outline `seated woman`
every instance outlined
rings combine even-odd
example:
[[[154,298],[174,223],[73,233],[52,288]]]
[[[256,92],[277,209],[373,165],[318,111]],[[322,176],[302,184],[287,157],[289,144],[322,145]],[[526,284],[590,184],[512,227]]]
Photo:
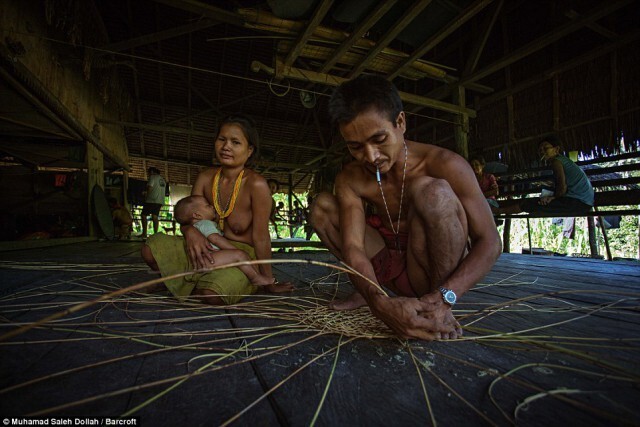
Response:
[[[475,155],[470,160],[470,164],[474,172],[481,190],[483,194],[490,206],[491,210],[495,212],[499,205],[496,199],[499,193],[499,190],[496,178],[493,174],[484,173],[484,168],[486,164],[484,157],[480,155]]]
[[[251,259],[267,260],[271,258],[271,241],[268,228],[271,203],[271,196],[267,182],[261,175],[247,168],[247,164],[258,149],[258,135],[252,119],[242,115],[233,115],[222,120],[215,142],[215,155],[221,165],[200,172],[190,194],[205,197],[210,204],[214,206],[218,217],[218,227],[233,246],[247,253]],[[181,226],[184,238],[162,234],[155,234],[148,239],[142,249],[143,258],[151,268],[159,269],[163,276],[214,266],[212,250],[203,234],[191,225]],[[179,299],[192,295],[200,297],[205,303],[217,305],[234,303],[257,291],[257,287],[251,284],[246,275],[236,267],[203,273],[197,273],[181,278],[164,281],[167,288]],[[267,287],[272,291],[291,290],[292,284],[281,284],[275,282]],[[262,275],[273,278],[271,264],[261,264],[257,267]]]
[[[591,210],[594,204],[594,190],[584,171],[566,156],[560,154],[561,148],[560,140],[554,135],[547,135],[539,145],[539,151],[543,160],[550,164],[554,177],[555,187],[552,195],[518,200],[513,204],[498,209],[497,213],[506,214],[525,212],[535,214],[544,214],[548,216],[578,216]]]
[[[129,210],[119,204],[116,198],[110,197],[108,201],[112,214],[112,218],[114,223],[115,233],[115,237],[118,239],[130,239],[132,230],[133,218]]]

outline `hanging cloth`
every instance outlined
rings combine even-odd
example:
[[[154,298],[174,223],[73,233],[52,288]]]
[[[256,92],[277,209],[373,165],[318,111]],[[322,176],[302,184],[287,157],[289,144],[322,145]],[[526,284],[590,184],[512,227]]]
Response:
[[[212,198],[214,205],[214,207],[219,217],[218,224],[220,231],[224,231],[224,219],[228,217],[233,212],[237,198],[239,193],[243,175],[244,173],[244,168],[239,174],[235,181],[233,190],[227,202],[226,207],[222,209],[219,198],[220,198],[220,179],[222,168],[219,168],[216,174],[215,174],[212,186]]]

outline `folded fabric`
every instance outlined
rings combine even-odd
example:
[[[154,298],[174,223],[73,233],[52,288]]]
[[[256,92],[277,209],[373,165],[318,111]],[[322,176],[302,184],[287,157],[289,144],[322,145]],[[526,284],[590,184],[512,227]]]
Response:
[[[178,300],[182,301],[192,293],[194,289],[208,289],[218,294],[226,304],[232,304],[238,302],[245,296],[253,294],[257,291],[257,287],[252,285],[244,273],[237,268],[227,268],[205,273],[195,273],[180,278],[165,280],[165,284],[168,289]],[[160,270],[162,277],[168,276],[193,270],[188,257],[184,238],[158,233],[151,236],[146,242],[151,250]],[[251,258],[255,260],[255,252],[251,246],[244,243],[229,241],[236,247],[247,253]]]

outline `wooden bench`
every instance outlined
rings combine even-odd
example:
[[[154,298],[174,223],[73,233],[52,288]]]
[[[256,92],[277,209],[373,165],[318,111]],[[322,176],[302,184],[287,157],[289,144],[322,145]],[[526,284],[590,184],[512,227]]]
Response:
[[[281,239],[271,239],[271,248],[299,248],[304,247],[321,248],[325,249],[326,247],[323,242],[319,241],[313,241],[297,238],[285,238]]]
[[[568,214],[565,216],[588,217],[589,237],[592,257],[597,255],[597,246],[595,242],[595,224],[593,218],[598,216],[600,224],[604,224],[603,217],[610,216],[640,215],[640,152],[632,152],[617,155],[575,162],[583,169],[590,180],[595,192],[594,208],[591,212],[585,213]],[[500,188],[499,203],[507,203],[511,200],[529,197],[538,197],[542,187],[553,185],[553,176],[549,167],[540,167],[516,173],[502,174],[496,174]],[[505,219],[505,231],[503,236],[504,248],[508,252],[509,244],[509,218],[526,218],[529,238],[529,244],[531,249],[531,234],[529,226],[529,218],[557,217],[557,215],[543,214],[518,213],[496,215],[496,219]],[[601,227],[607,253],[607,259],[612,259],[605,227]],[[635,206],[630,209],[626,206]]]

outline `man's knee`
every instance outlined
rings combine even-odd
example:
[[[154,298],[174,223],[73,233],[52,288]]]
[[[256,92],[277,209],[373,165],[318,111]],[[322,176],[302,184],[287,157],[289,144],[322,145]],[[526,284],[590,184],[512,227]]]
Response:
[[[446,180],[426,177],[423,177],[416,180],[412,188],[412,197],[414,206],[424,213],[434,214],[447,213],[451,211],[456,211],[461,205],[457,196],[449,184]]]
[[[328,220],[332,214],[333,215],[337,213],[337,202],[335,196],[326,192],[317,194],[309,210],[309,215],[308,222],[315,228],[322,225],[323,220]]]

